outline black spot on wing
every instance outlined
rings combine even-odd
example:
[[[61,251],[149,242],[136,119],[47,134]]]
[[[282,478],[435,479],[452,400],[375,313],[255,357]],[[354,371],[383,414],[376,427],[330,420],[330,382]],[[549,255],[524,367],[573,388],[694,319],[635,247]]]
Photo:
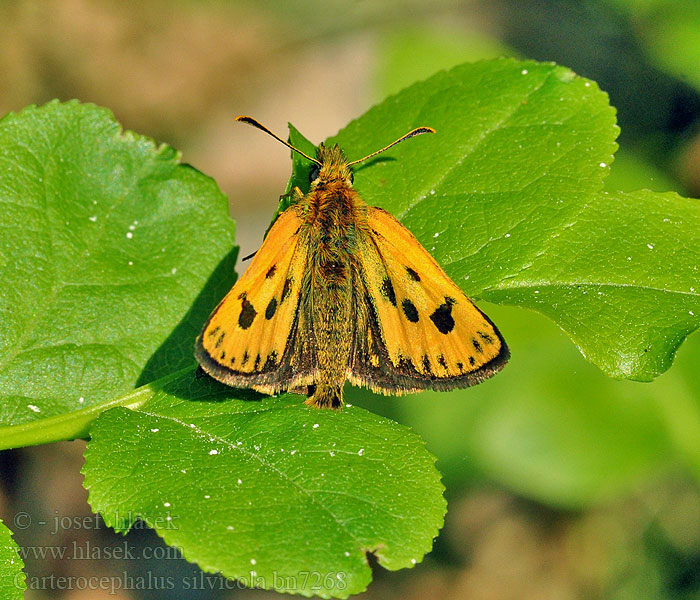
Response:
[[[268,270],[266,274],[266,279],[271,279],[274,275],[276,271],[277,267],[273,264]]]
[[[477,352],[482,353],[483,351],[482,347],[478,340],[474,338],[472,340],[472,344],[474,348]]]
[[[419,318],[418,312],[414,304],[408,299],[404,299],[402,303],[402,308],[405,315],[408,320],[413,323],[418,322]]]
[[[381,291],[384,297],[388,299],[391,304],[396,307],[397,305],[396,297],[394,288],[390,278],[388,276],[383,279],[381,286]]]
[[[437,358],[438,358],[438,362],[442,368],[446,370],[448,369],[448,365],[444,356],[445,355],[440,354]]]
[[[226,351],[222,351],[220,358],[222,361],[225,360],[226,356]]]
[[[436,327],[441,333],[446,334],[450,333],[454,329],[455,323],[454,319],[452,316],[452,307],[455,302],[454,298],[445,297],[445,303],[441,304],[430,316],[431,319]]]
[[[494,338],[490,334],[480,331],[476,332],[482,340],[488,344],[490,344],[494,343]]]
[[[475,358],[473,356],[469,356],[469,360],[470,366],[474,366],[476,361],[475,362]]]
[[[215,348],[217,348],[221,346],[225,337],[225,332],[221,332],[215,344]]]
[[[241,363],[242,366],[246,365],[249,359],[249,355],[246,349],[243,354],[242,360]]]
[[[410,267],[406,266],[405,268],[408,275],[413,281],[419,282],[421,279],[419,275],[415,270]]]
[[[220,326],[216,326],[213,330],[211,330],[208,334],[209,337],[214,337],[220,330]]]
[[[288,277],[285,281],[280,301],[280,304],[285,302],[285,301],[289,296],[291,294],[292,284],[292,278]]]
[[[255,359],[254,364],[254,369],[256,372],[259,368],[261,360],[261,357],[259,353],[258,353]]]
[[[246,297],[242,297],[242,307],[241,312],[239,316],[238,322],[239,326],[243,329],[248,329],[251,325],[257,314],[257,312],[251,303],[247,299]]]
[[[432,373],[432,366],[429,358],[427,354],[424,354],[422,358],[422,363],[425,373],[430,374]]]
[[[272,319],[272,318],[276,312],[277,306],[277,302],[276,298],[273,297],[270,301],[266,309],[265,314],[265,318],[268,320]]]

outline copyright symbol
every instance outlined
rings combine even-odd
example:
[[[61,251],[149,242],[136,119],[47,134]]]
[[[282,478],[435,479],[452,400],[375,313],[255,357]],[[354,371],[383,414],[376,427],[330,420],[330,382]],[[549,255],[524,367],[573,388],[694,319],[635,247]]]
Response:
[[[20,512],[15,515],[13,522],[15,529],[28,529],[31,525],[31,517],[28,513],[24,512]]]

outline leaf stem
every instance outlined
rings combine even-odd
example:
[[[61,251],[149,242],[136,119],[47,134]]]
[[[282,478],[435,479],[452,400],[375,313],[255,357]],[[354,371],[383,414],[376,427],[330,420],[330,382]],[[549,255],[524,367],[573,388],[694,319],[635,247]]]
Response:
[[[90,425],[102,412],[115,407],[123,407],[135,410],[142,406],[153,397],[154,391],[160,390],[169,382],[180,377],[185,373],[191,371],[194,367],[188,367],[131,391],[126,394],[83,409],[18,425],[0,427],[0,450],[36,445],[88,437]]]

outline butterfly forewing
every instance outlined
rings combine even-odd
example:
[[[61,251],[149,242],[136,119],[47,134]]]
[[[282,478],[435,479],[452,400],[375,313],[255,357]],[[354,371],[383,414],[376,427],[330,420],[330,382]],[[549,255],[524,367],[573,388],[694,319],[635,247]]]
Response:
[[[360,257],[362,267],[360,277],[365,287],[364,294],[357,294],[366,304],[365,310],[358,310],[359,317],[367,320],[369,335],[355,344],[351,380],[387,392],[464,387],[478,383],[501,369],[508,359],[508,350],[498,330],[452,281],[412,234],[387,212],[377,208],[369,208],[370,233],[363,242]]]
[[[196,343],[196,355],[203,368],[217,379],[230,385],[253,386],[261,390],[275,391],[284,388],[289,374],[289,356],[294,339],[299,301],[299,293],[308,249],[299,243],[298,231],[301,225],[296,209],[292,206],[282,214],[271,229],[248,269],[211,315]]]

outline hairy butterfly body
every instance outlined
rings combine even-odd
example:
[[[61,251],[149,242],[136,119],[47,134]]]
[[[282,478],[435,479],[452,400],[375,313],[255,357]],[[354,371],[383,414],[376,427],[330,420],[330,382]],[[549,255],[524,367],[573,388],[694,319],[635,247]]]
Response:
[[[304,389],[308,394],[307,404],[321,408],[341,408],[345,380],[387,394],[402,394],[428,389],[444,390],[475,385],[499,371],[508,359],[509,351],[498,329],[447,276],[438,264],[405,227],[385,210],[368,206],[353,188],[352,165],[373,156],[349,162],[339,148],[320,146],[316,159],[305,155],[249,117],[237,118],[266,132],[315,163],[310,175],[311,187],[308,195],[295,188],[296,200],[274,223],[248,269],[211,315],[196,343],[196,356],[202,368],[214,378],[232,386],[253,388],[265,393]],[[408,138],[434,130],[420,127],[380,151]]]

